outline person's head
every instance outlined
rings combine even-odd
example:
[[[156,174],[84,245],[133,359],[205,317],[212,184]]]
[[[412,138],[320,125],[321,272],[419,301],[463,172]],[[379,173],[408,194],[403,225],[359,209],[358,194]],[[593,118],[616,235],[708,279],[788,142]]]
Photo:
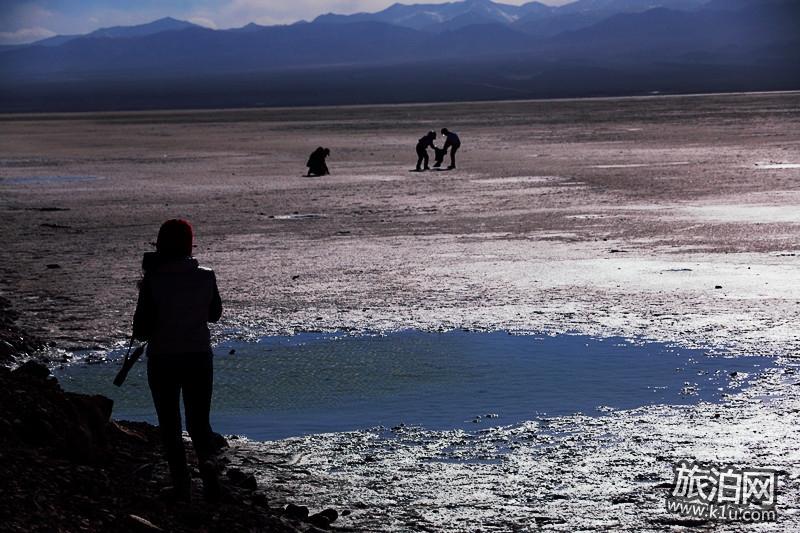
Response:
[[[432,138],[430,139],[435,139],[437,135],[435,131],[431,130],[430,130],[427,135],[427,137]]]
[[[159,229],[156,246],[157,252],[163,257],[167,259],[180,259],[192,256],[193,233],[193,229],[191,225],[188,221],[181,219],[170,219],[163,223]]]
[[[442,128],[441,130],[441,134],[443,135],[447,135],[449,134],[449,130],[446,128]]]
[[[330,155],[330,149],[326,148],[325,148],[323,152],[326,157]]]

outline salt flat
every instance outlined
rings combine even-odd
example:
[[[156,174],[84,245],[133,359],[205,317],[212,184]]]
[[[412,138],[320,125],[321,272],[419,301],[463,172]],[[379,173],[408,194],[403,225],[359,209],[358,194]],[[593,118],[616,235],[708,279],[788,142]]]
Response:
[[[29,323],[63,348],[105,346],[125,338],[131,319],[140,259],[164,219],[181,215],[196,224],[198,259],[216,270],[227,311],[218,334],[246,337],[311,329],[373,330],[474,328],[637,336],[695,346],[721,346],[738,353],[792,355],[798,347],[798,220],[800,93],[397,106],[181,112],[0,116],[0,236],[5,246],[0,267],[0,285]],[[576,442],[561,442],[594,465],[605,478],[623,481],[657,469],[659,479],[668,477],[671,460],[692,454],[787,469],[784,508],[795,526],[798,485],[796,393],[775,374],[724,407],[729,426],[709,421],[715,406],[622,414],[594,425]],[[357,454],[359,439],[377,443],[367,434],[332,441],[307,440],[280,444],[287,451],[310,454],[311,482],[303,494],[325,498],[351,483],[341,494],[362,494],[357,481],[374,484],[376,510],[357,513],[374,528],[449,527],[459,523],[460,513],[423,513],[381,522],[401,490],[409,506],[415,505],[414,494],[428,494],[435,509],[436,486],[484,470],[507,485],[515,478],[498,466],[430,466],[421,478],[433,492],[414,481],[392,485],[397,463],[415,456],[404,447],[384,447],[386,467],[335,473],[325,464],[338,454]],[[445,126],[460,134],[463,143],[456,172],[408,173],[415,162],[414,143],[426,130]],[[620,516],[609,503],[599,521],[564,522],[563,529],[620,527],[634,531],[661,527],[640,510],[662,508],[664,503],[640,486],[639,504]],[[546,509],[551,517],[566,506],[584,514],[599,499],[615,497],[608,489],[581,490],[568,505],[555,500]],[[308,154],[319,145],[331,148],[330,178],[301,178]],[[516,459],[564,470],[564,457],[543,457],[541,442]],[[638,419],[647,420],[648,440],[634,441]],[[451,436],[422,436],[420,442],[452,443]],[[502,520],[504,507],[499,504],[486,522]],[[614,458],[628,452],[625,468],[614,467]],[[590,427],[574,420],[557,422],[571,428]],[[523,483],[510,504],[526,497]],[[772,403],[760,400],[767,393],[781,396]],[[506,501],[490,486],[491,501]],[[688,435],[674,435],[688,419]],[[533,466],[514,475],[534,475]]]
[[[117,342],[127,334],[141,252],[148,250],[161,220],[180,215],[196,223],[198,258],[217,270],[226,302],[225,327],[263,334],[306,328],[492,327],[603,331],[668,339],[705,342],[708,322],[734,343],[795,317],[794,277],[799,171],[790,165],[765,171],[764,163],[798,160],[799,93],[399,106],[1,116],[0,207],[6,259],[0,267],[4,286],[22,312],[64,347]],[[457,131],[464,140],[457,172],[408,173],[415,161],[413,145],[420,134],[443,125]],[[639,268],[648,262],[703,265],[704,282],[680,281],[661,290],[664,275]],[[318,145],[330,146],[332,177],[302,178],[306,156]],[[682,320],[678,331],[665,317],[684,317],[690,303],[692,320]],[[732,287],[749,287],[747,298],[738,299]],[[764,275],[779,270],[780,277],[767,286]],[[788,351],[789,337],[770,350]]]

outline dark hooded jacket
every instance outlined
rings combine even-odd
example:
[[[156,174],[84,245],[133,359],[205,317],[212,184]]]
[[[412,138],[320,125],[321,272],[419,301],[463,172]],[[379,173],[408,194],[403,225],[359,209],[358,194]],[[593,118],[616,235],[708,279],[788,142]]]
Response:
[[[195,259],[187,258],[166,262],[146,273],[142,281],[134,317],[133,334],[135,338],[148,341],[148,355],[207,352],[211,350],[208,322],[218,322],[222,312],[222,304],[213,270],[201,267]]]

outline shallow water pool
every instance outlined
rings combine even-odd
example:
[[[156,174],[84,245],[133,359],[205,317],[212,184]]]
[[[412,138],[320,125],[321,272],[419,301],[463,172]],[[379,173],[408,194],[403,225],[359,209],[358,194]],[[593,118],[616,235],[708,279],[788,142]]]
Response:
[[[288,337],[268,337],[256,342],[227,342],[215,347],[215,385],[212,425],[217,432],[267,440],[310,434],[404,424],[424,426],[429,429],[478,429],[489,426],[507,425],[544,417],[582,413],[599,416],[611,409],[624,409],[653,404],[692,404],[702,400],[715,401],[740,387],[760,371],[774,364],[768,357],[725,357],[663,344],[633,342],[619,338],[602,339],[573,335],[545,336],[455,331],[444,333],[407,331],[384,335],[304,334]],[[103,394],[115,400],[114,418],[155,421],[146,380],[145,363],[138,363],[121,389],[111,385],[120,361],[98,364],[74,364],[54,371],[66,390]]]

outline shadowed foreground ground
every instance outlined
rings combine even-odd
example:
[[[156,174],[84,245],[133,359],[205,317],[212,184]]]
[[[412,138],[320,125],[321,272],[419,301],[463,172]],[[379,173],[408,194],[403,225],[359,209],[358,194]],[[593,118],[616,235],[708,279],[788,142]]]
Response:
[[[1,531],[91,531],[245,531],[282,532],[321,531],[316,526],[327,528],[338,513],[330,509],[316,515],[298,515],[304,508],[279,505],[260,487],[248,469],[230,467],[226,454],[227,444],[219,435],[216,442],[226,495],[221,502],[211,504],[203,501],[199,479],[194,479],[191,502],[171,503],[162,492],[170,483],[157,428],[146,423],[110,421],[113,402],[101,396],[65,393],[44,365],[30,360],[12,370],[7,366],[27,357],[27,347],[20,345],[22,339],[33,340],[29,334],[17,327],[6,301],[0,300],[0,331],[5,343],[0,373],[0,484],[3,496],[0,506]]]

